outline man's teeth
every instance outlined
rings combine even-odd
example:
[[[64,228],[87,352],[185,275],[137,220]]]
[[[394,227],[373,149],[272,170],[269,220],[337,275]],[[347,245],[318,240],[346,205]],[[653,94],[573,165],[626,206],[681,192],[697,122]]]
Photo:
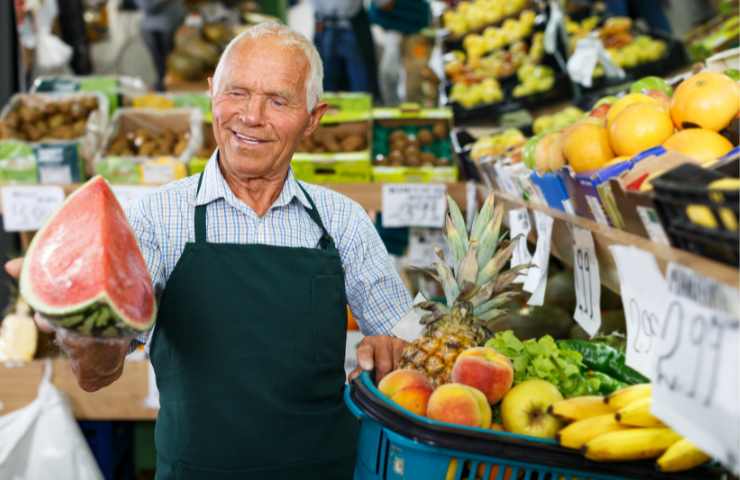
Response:
[[[261,143],[262,141],[253,137],[246,136],[238,133],[234,132],[238,139],[246,142],[253,143]]]

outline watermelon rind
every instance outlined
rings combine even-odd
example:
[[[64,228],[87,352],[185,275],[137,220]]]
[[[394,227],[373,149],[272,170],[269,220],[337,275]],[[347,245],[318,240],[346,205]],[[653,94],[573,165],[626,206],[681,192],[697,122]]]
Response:
[[[119,310],[104,290],[98,295],[82,302],[61,307],[56,307],[45,304],[34,292],[28,271],[30,262],[24,260],[20,278],[20,292],[25,301],[37,312],[41,314],[57,326],[85,336],[104,337],[110,338],[132,336],[150,329],[154,323],[157,313],[157,305],[154,301],[151,317],[145,322],[137,322],[129,321],[126,316]],[[37,233],[28,248],[26,258],[30,257],[39,238],[43,238],[43,234],[56,212]],[[69,202],[85,189],[85,185],[71,194],[61,206],[60,211]],[[91,178],[88,183],[101,180],[109,186],[107,182],[99,176]],[[126,227],[136,239],[133,229],[127,222]]]

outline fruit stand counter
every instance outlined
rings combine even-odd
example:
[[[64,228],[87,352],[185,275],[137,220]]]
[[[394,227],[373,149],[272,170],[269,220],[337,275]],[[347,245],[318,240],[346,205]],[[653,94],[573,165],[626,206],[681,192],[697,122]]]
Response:
[[[645,238],[620,230],[601,225],[588,219],[567,214],[544,206],[525,202],[503,192],[495,191],[496,198],[504,203],[506,210],[521,208],[540,211],[553,218],[551,254],[573,267],[573,241],[572,226],[576,226],[590,231],[593,237],[599,263],[602,285],[619,294],[619,279],[614,260],[608,249],[612,245],[621,245],[634,246],[652,254],[655,258],[661,270],[665,271],[668,263],[675,262],[693,270],[700,274],[732,288],[740,290],[740,272],[730,266],[675,248],[655,243]],[[481,186],[481,194],[487,194],[487,189]],[[536,235],[533,230],[530,234],[530,239],[535,239]]]
[[[148,361],[126,361],[122,377],[111,385],[93,393],[85,392],[79,387],[66,359],[53,359],[52,364],[52,383],[68,396],[76,418],[82,420],[154,420],[158,411],[145,407],[145,401],[148,391]],[[14,368],[0,364],[0,416],[28,405],[35,399],[45,364],[44,360],[37,360]]]

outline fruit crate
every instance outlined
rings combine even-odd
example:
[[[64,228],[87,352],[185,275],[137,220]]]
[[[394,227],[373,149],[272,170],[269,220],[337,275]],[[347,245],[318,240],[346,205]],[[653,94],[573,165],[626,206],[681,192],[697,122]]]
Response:
[[[712,182],[725,178],[738,179],[740,172],[740,147],[735,147],[712,171],[693,164],[683,164],[653,180],[655,206],[663,226],[673,246],[728,264],[736,268],[740,262],[740,236],[738,232],[738,225],[740,198],[740,189],[730,190],[713,190],[709,186]]]
[[[622,464],[593,462],[584,458],[577,452],[560,447],[555,441],[510,433],[456,425],[436,421],[416,415],[386,399],[375,386],[368,372],[364,372],[345,389],[344,398],[349,410],[360,420],[355,480],[535,480],[670,480],[710,480],[722,478],[723,471],[713,467],[704,467],[681,473],[664,474],[656,471],[653,461],[631,462]]]

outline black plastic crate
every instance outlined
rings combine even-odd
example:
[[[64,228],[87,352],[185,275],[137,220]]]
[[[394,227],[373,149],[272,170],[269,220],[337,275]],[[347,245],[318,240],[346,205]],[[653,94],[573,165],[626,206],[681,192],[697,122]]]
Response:
[[[655,206],[663,226],[673,246],[737,267],[740,263],[740,237],[738,230],[740,203],[740,190],[713,190],[708,187],[711,182],[724,178],[738,178],[738,170],[740,166],[740,148],[736,147],[728,158],[717,167],[711,170],[692,164],[683,164],[653,180]],[[706,220],[704,225],[698,224],[689,217],[689,208],[699,211]]]

